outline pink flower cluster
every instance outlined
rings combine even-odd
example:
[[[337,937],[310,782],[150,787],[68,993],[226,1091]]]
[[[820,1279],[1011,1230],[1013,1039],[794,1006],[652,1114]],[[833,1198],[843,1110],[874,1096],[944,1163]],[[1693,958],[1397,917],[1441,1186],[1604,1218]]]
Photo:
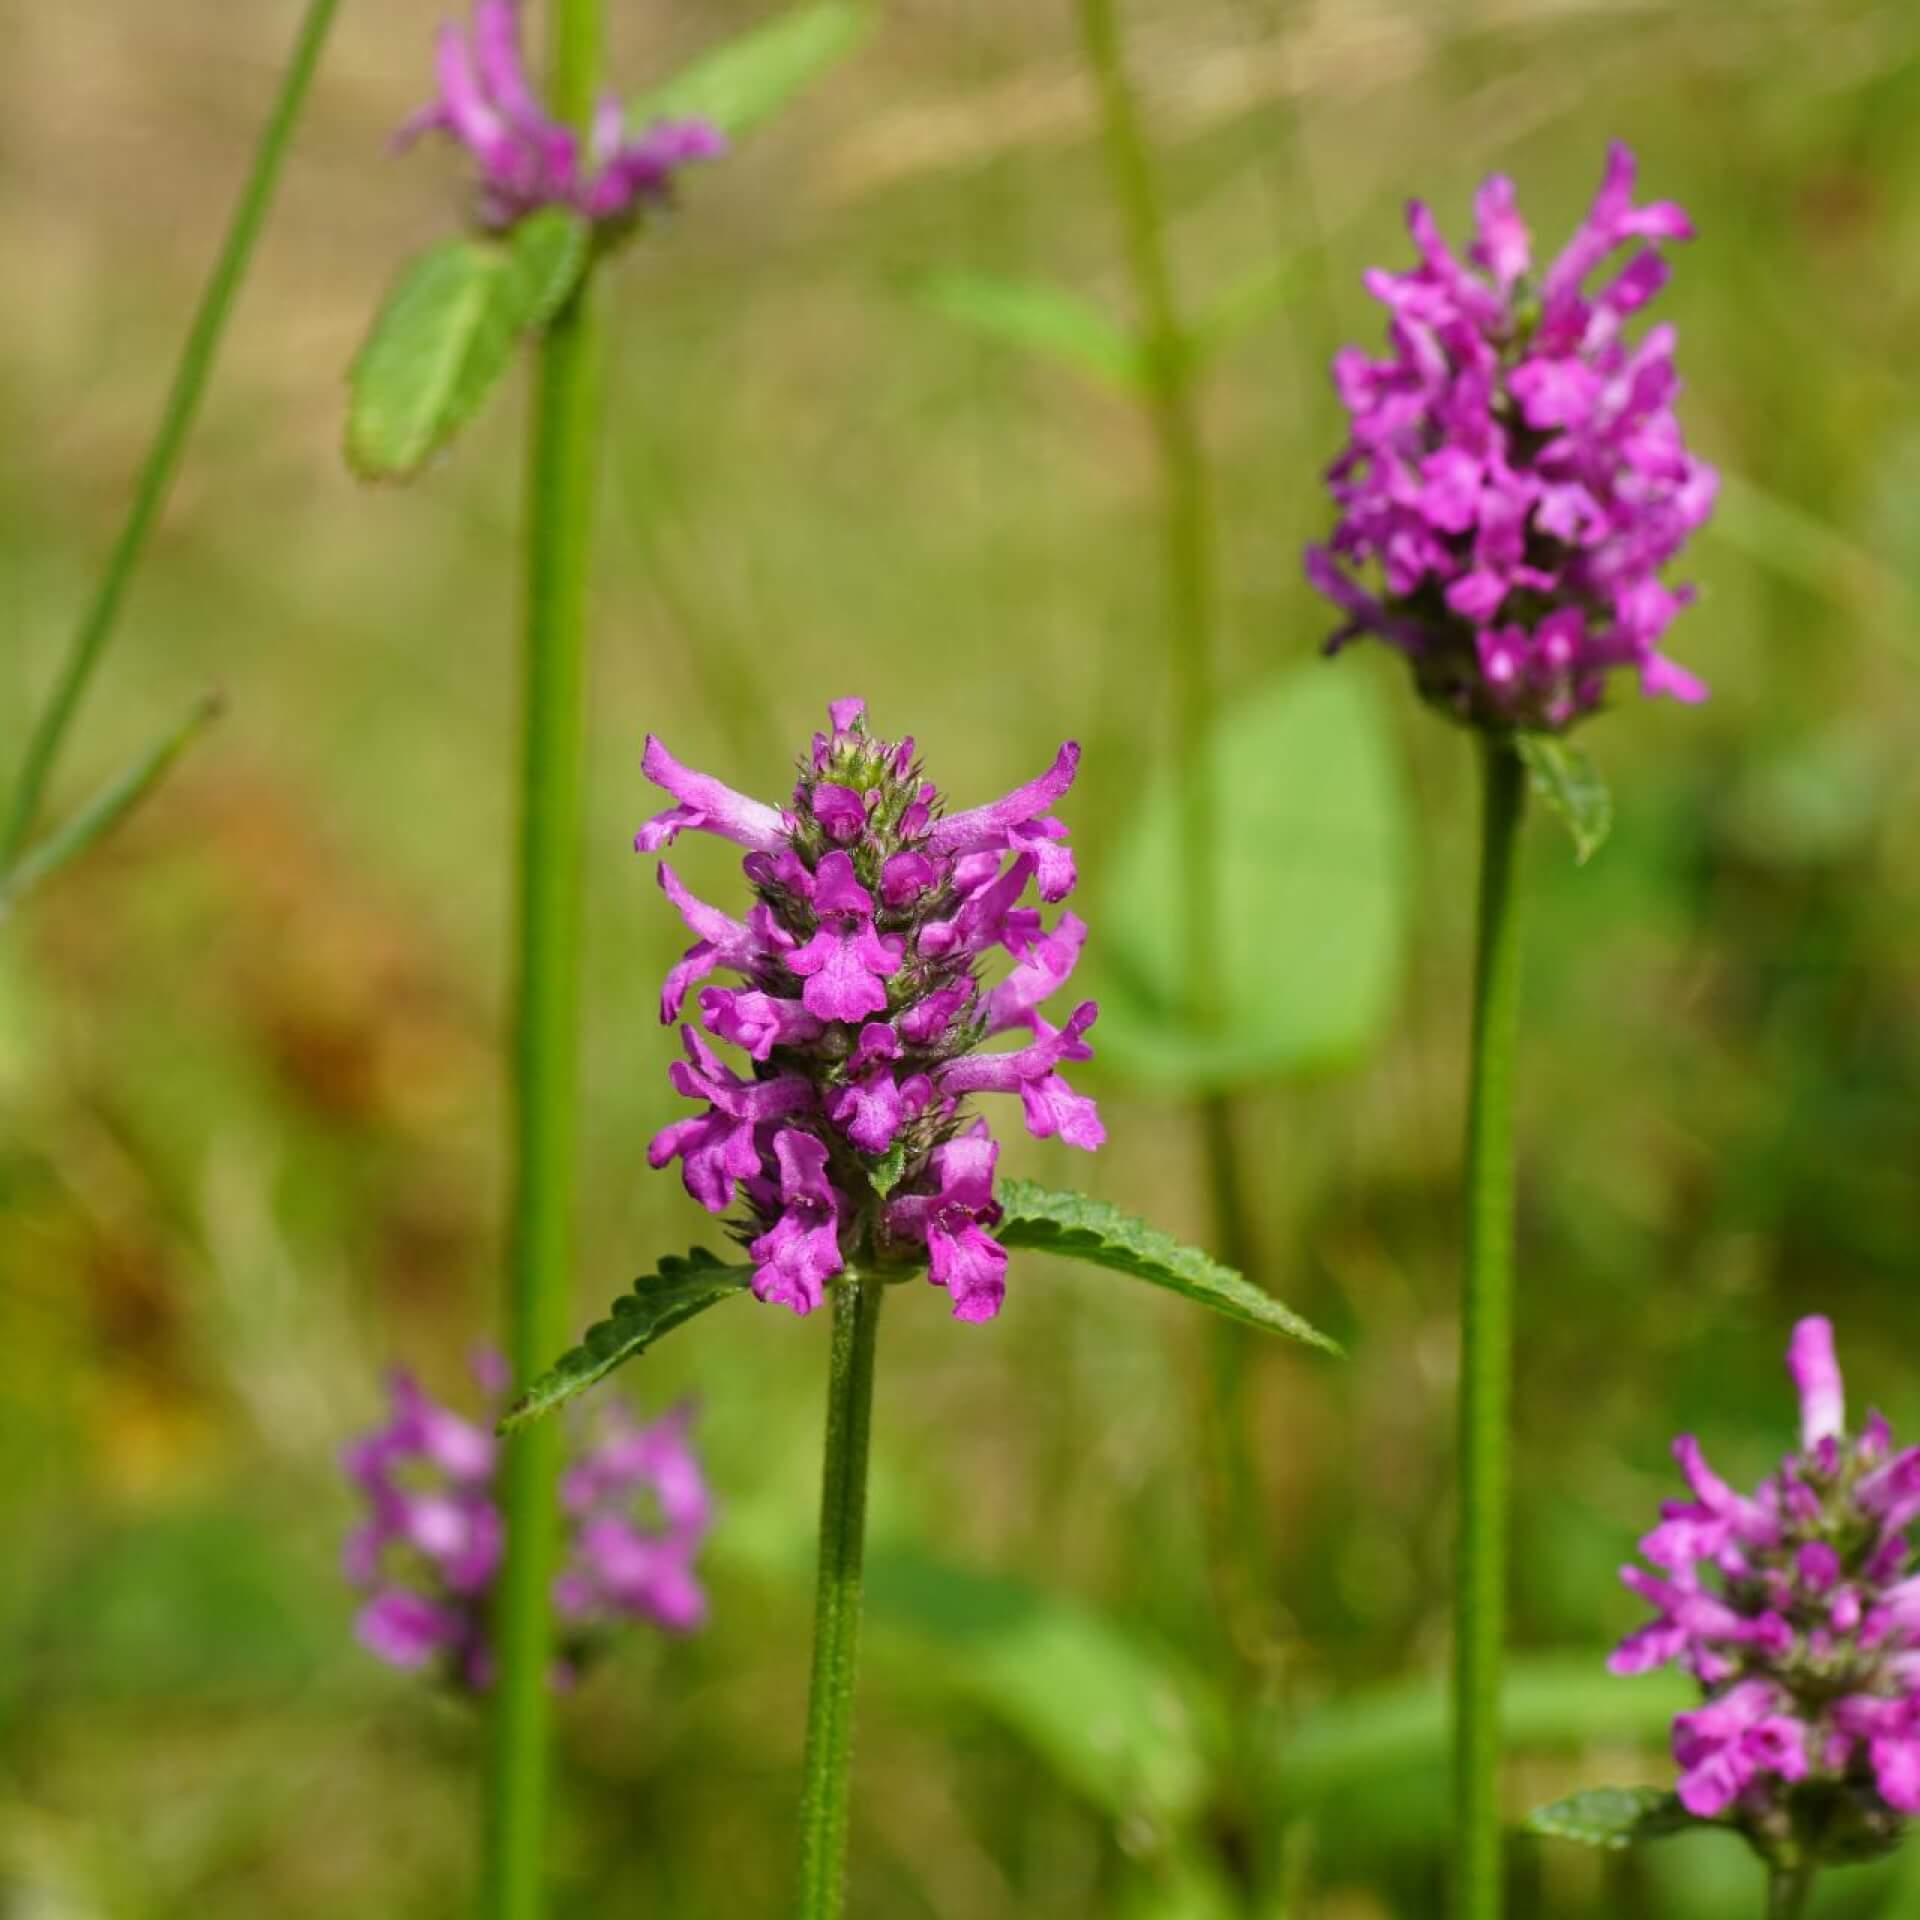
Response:
[[[390,1664],[411,1671],[437,1664],[452,1683],[475,1692],[491,1685],[490,1609],[506,1541],[497,1489],[498,1443],[491,1432],[430,1399],[408,1374],[394,1374],[388,1423],[350,1444],[344,1470],[366,1501],[369,1516],[348,1535],[343,1558],[347,1581],[368,1596],[355,1623],[361,1644]],[[562,1499],[570,1527],[567,1559],[553,1590],[563,1636],[556,1679],[569,1681],[608,1630],[623,1620],[643,1619],[670,1631],[689,1631],[704,1620],[705,1602],[693,1566],[712,1516],[706,1486],[688,1435],[690,1413],[682,1408],[644,1426],[616,1403],[562,1481]],[[506,1366],[495,1354],[475,1361],[482,1386],[497,1403],[507,1390]]]
[[[696,984],[723,970],[744,983],[698,991],[700,1025],[681,1025],[686,1058],[670,1069],[673,1086],[703,1110],[662,1130],[649,1149],[656,1169],[680,1159],[688,1193],[717,1216],[744,1202],[755,1295],[807,1314],[850,1256],[883,1264],[925,1263],[963,1321],[993,1318],[1003,1300],[1006,1254],[994,1239],[996,1142],[961,1110],[968,1094],[1017,1094],[1031,1133],[1093,1150],[1105,1137],[1093,1102],[1071,1090],[1059,1069],[1092,1056],[1084,1037],[1098,1009],[1083,1001],[1056,1027],[1039,1010],[1074,970],[1087,928],[1069,911],[1050,928],[1024,897],[1031,886],[1044,904],[1064,900],[1077,879],[1064,825],[1047,811],[1072,784],[1079,750],[1069,742],[1041,776],[993,804],[950,815],[921,772],[911,738],[889,744],[870,735],[860,699],[833,702],[830,733],[816,734],[788,808],[757,802],[681,764],[650,736],[643,770],[676,801],[639,832],[638,849],[657,852],[691,829],[738,843],[756,902],[742,922],[695,898],[663,860],[658,880],[696,938],[662,988],[661,1021],[678,1022]],[[998,951],[1014,963],[998,985],[984,986],[978,968]],[[744,1077],[719,1057],[707,1035],[742,1050],[750,1066]],[[1016,1031],[1025,1039],[1011,1051],[979,1052],[984,1039]]]
[[[1888,1842],[1905,1816],[1920,1813],[1920,1580],[1907,1530],[1920,1516],[1920,1447],[1895,1452],[1887,1425],[1876,1413],[1850,1437],[1830,1323],[1815,1316],[1795,1327],[1788,1363],[1803,1409],[1801,1446],[1751,1497],[1737,1493],[1712,1472],[1691,1435],[1674,1444],[1694,1498],[1669,1504],[1639,1548],[1653,1570],[1630,1564],[1621,1579],[1655,1608],[1657,1617],[1624,1640],[1609,1664],[1629,1675],[1678,1660],[1702,1683],[1706,1701],[1675,1719],[1673,1741],[1682,1804],[1700,1819],[1733,1818],[1763,1849],[1791,1842],[1803,1857],[1853,1858]]]
[[[677,169],[713,157],[725,151],[724,137],[702,119],[661,122],[633,141],[626,137],[624,111],[616,96],[602,99],[583,152],[579,134],[546,113],[530,82],[521,48],[517,0],[476,0],[470,32],[450,23],[441,29],[437,45],[438,96],[404,124],[397,139],[405,146],[428,131],[448,134],[464,146],[477,165],[480,218],[487,227],[503,230],[543,206],[566,206],[598,224],[629,220],[643,204],[665,202]]]
[[[1663,655],[1659,642],[1692,590],[1665,586],[1658,575],[1712,511],[1716,474],[1688,452],[1672,406],[1679,387],[1670,325],[1630,341],[1626,323],[1663,288],[1669,271],[1656,243],[1691,237],[1687,214],[1672,202],[1633,203],[1634,157],[1616,143],[1591,213],[1556,260],[1537,276],[1511,181],[1491,177],[1476,198],[1477,236],[1463,261],[1449,247],[1428,207],[1412,202],[1407,219],[1421,262],[1407,273],[1369,272],[1366,287],[1389,310],[1389,354],[1378,360],[1350,347],[1334,359],[1334,382],[1351,419],[1351,439],[1327,476],[1340,516],[1330,544],[1307,549],[1307,576],[1346,616],[1329,649],[1365,632],[1382,636],[1408,654],[1424,695],[1476,727],[1562,730],[1601,703],[1612,670],[1634,668],[1643,692],[1699,701],[1706,687]],[[1587,283],[1612,253],[1639,242],[1625,264],[1596,290]]]

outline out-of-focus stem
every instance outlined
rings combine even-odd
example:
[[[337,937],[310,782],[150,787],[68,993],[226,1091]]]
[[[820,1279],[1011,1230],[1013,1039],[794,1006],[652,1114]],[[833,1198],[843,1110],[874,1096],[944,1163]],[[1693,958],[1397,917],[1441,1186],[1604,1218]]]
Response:
[[[1811,1865],[1794,1868],[1774,1868],[1770,1870],[1767,1909],[1767,1920],[1802,1920],[1809,1910],[1815,1870]]]
[[[1145,392],[1162,475],[1168,638],[1180,778],[1185,1010],[1193,1024],[1204,1024],[1216,1011],[1216,805],[1207,745],[1212,715],[1217,596],[1212,490],[1201,430],[1190,338],[1179,311],[1167,245],[1165,217],[1147,140],[1128,76],[1115,0],[1078,0],[1084,46],[1099,97],[1110,174],[1125,233],[1129,267],[1139,311]]]
[[[1165,634],[1173,695],[1179,789],[1183,1012],[1191,1029],[1202,1030],[1219,1016],[1217,815],[1214,772],[1208,750],[1213,711],[1218,595],[1213,492],[1201,428],[1196,364],[1175,291],[1165,216],[1148,140],[1129,78],[1116,0],[1078,0],[1084,47],[1099,98],[1111,182],[1122,219],[1139,320],[1144,392],[1160,468],[1166,601]],[[1246,1425],[1247,1330],[1224,1320],[1210,1328],[1210,1402],[1205,1420],[1213,1559],[1231,1636],[1244,1650],[1258,1598],[1257,1539]],[[1203,1095],[1198,1115],[1216,1236],[1224,1259],[1243,1268],[1251,1255],[1230,1098]]]
[[[1512,1361],[1514,1210],[1513,1078],[1520,982],[1519,917],[1514,887],[1525,790],[1522,765],[1508,742],[1491,734],[1482,739],[1484,806],[1469,1090],[1458,1444],[1459,1524],[1455,1618],[1455,1920],[1500,1920],[1504,1901],[1499,1776],[1502,1743],[1501,1692],[1508,1587],[1510,1413]]]
[[[258,142],[250,170],[192,322],[155,431],[137,479],[133,500],[92,598],[74,634],[59,677],[31,737],[0,830],[0,872],[12,865],[32,832],[62,748],[100,658],[114,630],[128,588],[171,487],[227,325],[250,263],[337,9],[338,0],[309,0],[277,95]]]
[[[541,342],[530,448],[524,619],[522,776],[513,1019],[512,1151],[513,1191],[506,1306],[508,1352],[516,1379],[523,1386],[566,1346],[570,1333],[578,1036],[580,852],[584,773],[586,618],[598,445],[599,348],[595,278],[591,270]],[[552,1624],[550,1599],[558,1552],[556,1493],[564,1428],[549,1420],[524,1426],[506,1443],[505,1472],[506,1555],[499,1592],[496,1637],[499,1668],[493,1700],[480,1910],[484,1920],[537,1920],[545,1912],[550,1786]],[[583,128],[592,110],[604,38],[601,0],[554,0],[551,33],[551,93],[556,113]]]

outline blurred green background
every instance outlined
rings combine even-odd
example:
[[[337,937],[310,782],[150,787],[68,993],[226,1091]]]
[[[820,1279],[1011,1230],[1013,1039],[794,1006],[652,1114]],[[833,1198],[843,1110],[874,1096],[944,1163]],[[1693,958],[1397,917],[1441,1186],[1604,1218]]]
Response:
[[[1197,1412],[1209,1331],[1176,1302],[1029,1258],[985,1331],[904,1296],[889,1318],[877,1412],[877,1571],[858,1763],[855,1912],[868,1920],[1430,1920],[1445,1848],[1437,1685],[1445,1667],[1450,1375],[1474,794],[1466,743],[1417,707],[1379,647],[1315,663],[1329,619],[1298,578],[1326,516],[1318,475],[1340,441],[1327,356],[1343,337],[1373,342],[1372,261],[1401,262],[1407,192],[1433,197],[1452,227],[1499,166],[1556,245],[1591,193],[1607,137],[1638,147],[1647,190],[1685,202],[1702,238],[1681,252],[1665,315],[1678,322],[1689,435],[1729,476],[1686,570],[1703,588],[1673,650],[1715,688],[1709,707],[1643,706],[1629,697],[1585,737],[1615,781],[1618,827],[1598,860],[1537,823],[1528,850],[1515,1810],[1579,1785],[1663,1779],[1661,1681],[1610,1682],[1605,1647],[1636,1618],[1613,1571],[1669,1489],[1677,1426],[1753,1477],[1787,1440],[1790,1322],[1829,1312],[1858,1396],[1920,1431],[1920,19],[1906,0],[1142,0],[1128,10],[1173,214],[1184,300],[1240,317],[1207,385],[1227,615],[1221,681],[1231,711],[1340,677],[1350,754],[1234,749],[1236,810],[1287,830],[1240,857],[1239,940],[1271,954],[1271,1010],[1311,1004],[1361,963],[1327,853],[1368,806],[1378,895],[1368,910],[1386,990],[1308,1076],[1273,1076],[1235,1114],[1256,1213],[1256,1276],[1351,1346],[1345,1365],[1273,1344],[1253,1357],[1258,1497],[1274,1565],[1230,1632],[1209,1573]],[[349,1639],[340,1442],[376,1413],[392,1359],[451,1394],[490,1327],[502,1209],[500,1049],[523,393],[405,491],[358,486],[338,458],[343,366],[400,259],[459,215],[455,157],[395,160],[387,132],[423,92],[435,0],[348,1],[172,510],[88,710],[59,792],[67,806],[211,685],[229,713],[141,815],[0,934],[0,1912],[7,1920],[435,1919],[463,1911],[478,1722]],[[689,184],[683,212],[619,262],[593,670],[581,1321],[661,1251],[712,1231],[672,1178],[644,1164],[647,1136],[674,1112],[657,977],[686,937],[627,846],[655,800],[638,775],[649,728],[686,759],[775,793],[827,697],[861,691],[965,805],[1024,778],[1069,733],[1084,741],[1071,801],[1095,953],[1149,950],[1169,908],[1136,822],[1169,743],[1151,445],[1113,393],[953,324],[926,292],[929,274],[1037,273],[1128,315],[1118,236],[1068,4],[898,0],[867,47],[776,126]],[[250,152],[296,9],[0,0],[0,774],[17,753],[119,514],[207,260]],[[698,1395],[723,1517],[708,1560],[713,1624],[686,1643],[635,1635],[563,1708],[562,1916],[780,1911],[791,1854],[825,1325],[743,1307],[703,1322],[621,1380],[650,1407]],[[1194,1239],[1211,1237],[1198,1130],[1187,1106],[1108,1060],[1091,1080],[1113,1143],[1091,1164],[1024,1138],[1005,1164],[1056,1185],[1083,1180]],[[1519,1842],[1518,1919],[1755,1912],[1757,1871],[1730,1844],[1689,1839],[1625,1864]],[[631,89],[764,10],[616,0],[617,71]],[[1822,1919],[1920,1914],[1920,1855],[1833,1879]],[[696,889],[723,898],[728,861],[690,848]]]

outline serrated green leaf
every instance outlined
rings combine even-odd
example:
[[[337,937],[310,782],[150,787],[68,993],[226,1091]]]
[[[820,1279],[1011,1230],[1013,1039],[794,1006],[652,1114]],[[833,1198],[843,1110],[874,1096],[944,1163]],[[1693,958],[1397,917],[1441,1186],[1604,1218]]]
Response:
[[[1524,732],[1514,735],[1514,748],[1530,773],[1532,789],[1560,819],[1574,841],[1576,863],[1583,864],[1602,846],[1611,828],[1613,814],[1610,790],[1587,753],[1560,736]]]
[[[1044,1251],[1144,1279],[1235,1320],[1340,1354],[1339,1345],[1236,1271],[1085,1194],[1052,1192],[1028,1181],[1008,1181],[1000,1189],[1003,1217],[992,1233],[1006,1248]]]
[[[878,1163],[868,1169],[869,1182],[876,1195],[884,1200],[898,1184],[904,1173],[906,1161],[906,1149],[904,1141],[897,1139]]]
[[[546,327],[577,287],[587,265],[591,248],[592,226],[583,216],[564,207],[548,207],[533,213],[514,227],[509,237],[510,282],[505,295],[510,304],[512,324],[516,332],[530,332]]]
[[[795,7],[711,50],[633,105],[628,122],[639,132],[663,119],[704,118],[732,139],[752,129],[854,49],[876,23],[876,9],[845,0],[824,0],[823,4]]]
[[[963,270],[945,270],[923,276],[910,283],[911,296],[925,308],[1000,343],[1067,365],[1109,387],[1137,395],[1147,385],[1144,355],[1125,329],[1077,293],[1049,284]]]
[[[1213,784],[1216,936],[1211,1025],[1196,1029],[1182,1010],[1187,951],[1181,784],[1171,769],[1154,776],[1117,849],[1101,904],[1100,1051],[1103,1062],[1144,1083],[1185,1092],[1231,1089],[1352,1064],[1383,1036],[1395,1006],[1410,909],[1411,880],[1405,798],[1385,714],[1362,676],[1330,673],[1317,664],[1285,673],[1232,702],[1222,713],[1203,763]]]
[[[163,778],[177,759],[221,711],[222,702],[210,695],[199,702],[182,723],[147,750],[104,787],[67,822],[29,849],[0,880],[0,923],[27,894],[90,849],[132,812]]]
[[[517,335],[518,285],[512,253],[499,243],[462,239],[436,247],[412,261],[392,290],[351,369],[346,451],[350,465],[365,479],[408,478],[475,413],[509,365]]]
[[[524,1392],[499,1421],[499,1432],[509,1432],[556,1409],[645,1351],[667,1333],[748,1286],[754,1268],[726,1263],[704,1249],[694,1248],[686,1257],[663,1257],[656,1272],[642,1277],[613,1303],[610,1317],[591,1326],[579,1345],[562,1356]]]
[[[1644,1787],[1627,1789],[1607,1788],[1584,1791],[1529,1814],[1522,1829],[1534,1835],[1560,1838],[1609,1851],[1620,1851],[1646,1840],[1670,1836],[1701,1824],[1686,1812],[1675,1794],[1660,1789]]]

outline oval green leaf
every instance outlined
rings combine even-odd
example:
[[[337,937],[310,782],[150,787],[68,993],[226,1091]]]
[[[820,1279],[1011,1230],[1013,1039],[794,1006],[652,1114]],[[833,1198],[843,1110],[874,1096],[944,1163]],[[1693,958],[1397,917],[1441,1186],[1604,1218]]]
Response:
[[[1385,718],[1370,685],[1358,674],[1317,665],[1284,674],[1231,703],[1217,726],[1207,763],[1216,793],[1217,1003],[1214,1021],[1198,1032],[1182,1015],[1185,955],[1179,786],[1169,770],[1155,777],[1119,848],[1103,898],[1100,1049],[1103,1059],[1140,1082],[1185,1091],[1220,1090],[1352,1064],[1383,1036],[1400,981],[1410,895],[1406,805]]]
[[[634,104],[628,123],[640,131],[664,119],[705,118],[730,138],[737,138],[777,112],[788,100],[852,51],[875,24],[875,9],[843,0],[825,0],[824,4],[795,7],[713,49]]]
[[[525,332],[546,328],[574,291],[586,268],[591,247],[592,227],[583,216],[564,207],[546,207],[526,217],[509,234],[510,270],[505,296],[509,303],[511,323],[516,331]]]
[[[1621,1851],[1637,1843],[1678,1833],[1700,1824],[1684,1810],[1675,1794],[1661,1789],[1645,1788],[1607,1788],[1584,1791],[1531,1813],[1524,1823],[1524,1830],[1534,1835],[1560,1838],[1608,1851]]]
[[[912,281],[910,291],[917,303],[972,331],[1010,347],[1062,364],[1111,388],[1136,395],[1146,390],[1145,356],[1127,331],[1081,295],[1051,284],[964,270],[941,270]]]
[[[1118,1624],[1075,1603],[1004,1577],[979,1573],[910,1549],[881,1550],[869,1569],[866,1597],[869,1620],[879,1633],[904,1632],[942,1652],[938,1661],[916,1661],[923,1682],[957,1694],[1029,1745],[1055,1775],[1117,1821],[1147,1820],[1160,1828],[1184,1829],[1203,1813],[1219,1783],[1223,1744],[1221,1703],[1172,1654],[1138,1639]]]
[[[1597,852],[1612,828],[1613,810],[1610,790],[1591,758],[1579,747],[1559,736],[1522,732],[1513,736],[1514,749],[1528,770],[1532,789],[1567,830],[1574,843],[1576,864],[1583,864]]]

